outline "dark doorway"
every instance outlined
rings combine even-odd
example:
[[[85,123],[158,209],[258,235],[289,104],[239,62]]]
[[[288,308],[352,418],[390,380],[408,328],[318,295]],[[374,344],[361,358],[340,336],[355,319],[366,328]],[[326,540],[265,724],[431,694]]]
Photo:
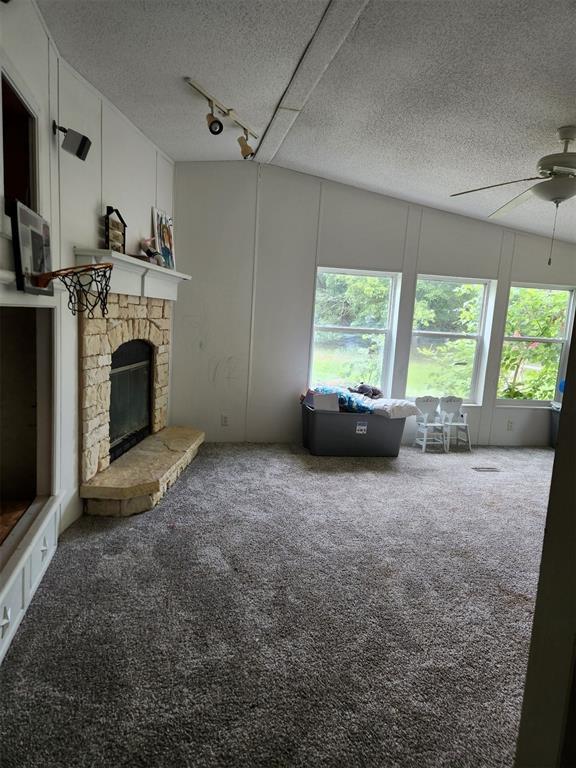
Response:
[[[36,210],[35,157],[35,142],[36,120],[5,76],[1,77],[2,102],[3,158],[4,180],[5,212],[10,215],[12,202],[17,199],[32,210]]]
[[[52,312],[47,309],[16,307],[0,307],[0,545],[10,537],[13,547],[16,535],[20,536],[24,528],[26,513],[37,498],[50,496],[52,484],[51,457],[52,427]],[[7,552],[2,547],[3,557]]]
[[[151,433],[152,356],[154,350],[146,341],[134,340],[121,345],[112,355],[110,413],[110,459],[112,462]]]

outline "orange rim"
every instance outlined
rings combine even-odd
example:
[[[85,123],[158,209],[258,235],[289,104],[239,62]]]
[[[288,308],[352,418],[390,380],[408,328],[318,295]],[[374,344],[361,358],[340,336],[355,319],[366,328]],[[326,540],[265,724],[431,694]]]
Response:
[[[43,273],[31,276],[31,280],[36,287],[45,288],[53,280],[59,277],[77,273],[93,272],[111,269],[113,268],[113,263],[97,263],[99,264],[77,266],[65,268],[51,272]]]

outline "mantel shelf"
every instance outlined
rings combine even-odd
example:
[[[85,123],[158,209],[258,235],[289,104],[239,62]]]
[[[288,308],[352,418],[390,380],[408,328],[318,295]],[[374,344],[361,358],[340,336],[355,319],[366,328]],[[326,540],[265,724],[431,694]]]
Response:
[[[172,270],[108,249],[87,249],[75,247],[76,265],[87,265],[108,262],[113,264],[110,287],[111,292],[139,296],[166,299],[176,301],[179,283],[192,279],[190,275]]]

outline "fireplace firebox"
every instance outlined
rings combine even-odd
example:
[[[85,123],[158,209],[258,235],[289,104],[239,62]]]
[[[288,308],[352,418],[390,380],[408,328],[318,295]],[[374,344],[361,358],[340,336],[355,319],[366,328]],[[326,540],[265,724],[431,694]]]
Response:
[[[148,342],[141,340],[132,340],[121,345],[112,355],[110,380],[111,384],[110,397],[110,459],[112,462],[151,433],[152,375],[153,348]]]

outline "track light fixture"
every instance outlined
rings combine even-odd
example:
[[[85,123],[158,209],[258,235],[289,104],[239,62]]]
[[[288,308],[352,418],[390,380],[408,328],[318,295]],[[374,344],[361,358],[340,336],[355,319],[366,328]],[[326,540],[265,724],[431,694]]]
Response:
[[[206,118],[208,125],[209,132],[213,135],[219,135],[223,130],[223,123],[215,116],[214,111],[214,104],[210,100],[209,104],[210,108],[210,112],[207,114]]]
[[[243,135],[238,138],[238,141],[243,159],[252,159],[255,154],[253,149],[248,143],[248,133],[246,130]]]
[[[71,129],[64,128],[53,121],[52,127],[54,136],[59,131],[65,134],[61,147],[66,151],[84,161],[87,156],[91,146],[91,141],[88,137],[77,132]]]
[[[248,143],[249,136],[258,141],[258,135],[245,123],[238,117],[233,109],[225,106],[196,82],[186,76],[184,79],[189,86],[207,100],[210,110],[206,117],[209,131],[213,135],[218,135],[223,132],[224,127],[223,123],[215,113],[216,112],[221,116],[230,120],[242,130],[243,134],[238,140],[243,158],[248,159],[253,158],[255,154],[254,150]]]

